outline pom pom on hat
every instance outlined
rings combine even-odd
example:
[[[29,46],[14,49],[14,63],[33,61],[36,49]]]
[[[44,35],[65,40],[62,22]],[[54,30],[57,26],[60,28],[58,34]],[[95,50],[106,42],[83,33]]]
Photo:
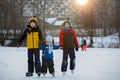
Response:
[[[32,16],[29,21],[36,21],[37,23],[37,18],[34,16]]]
[[[52,36],[48,35],[47,37],[46,35],[46,41],[48,41],[52,42],[53,40]]]

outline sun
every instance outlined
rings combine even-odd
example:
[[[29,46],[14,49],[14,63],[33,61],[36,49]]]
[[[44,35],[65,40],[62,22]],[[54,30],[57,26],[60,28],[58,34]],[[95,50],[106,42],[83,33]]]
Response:
[[[81,5],[85,5],[88,1],[89,0],[77,0],[75,1]]]

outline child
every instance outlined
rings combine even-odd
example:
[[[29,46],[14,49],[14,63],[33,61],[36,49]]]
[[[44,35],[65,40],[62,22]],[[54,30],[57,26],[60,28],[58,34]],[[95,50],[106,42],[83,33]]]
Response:
[[[25,38],[27,39],[27,43],[28,55],[28,72],[26,74],[27,77],[32,76],[33,76],[34,70],[34,66],[36,71],[36,72],[39,77],[41,74],[41,65],[39,55],[40,57],[39,50],[39,46],[38,46],[40,41],[42,40],[42,33],[37,24],[37,19],[35,17],[33,18],[34,17],[30,18],[29,26],[28,24],[27,26],[27,30],[26,28],[23,34],[20,38],[17,45],[19,47],[22,42]],[[35,61],[34,59],[35,57]]]
[[[67,22],[64,22],[62,29],[60,31],[59,44],[63,50],[63,58],[62,63],[61,70],[63,73],[64,76],[67,70],[68,60],[68,54],[70,58],[70,67],[71,73],[74,73],[75,65],[75,53],[74,49],[75,47],[77,52],[79,48],[78,47],[78,41],[76,35],[76,31],[75,33],[74,28],[73,30],[69,21],[65,21]]]
[[[82,42],[81,40],[82,44],[81,47],[82,51],[86,51],[87,45],[86,47],[86,42],[85,38],[82,38]]]
[[[45,44],[44,42],[41,46],[40,44],[40,48],[39,46],[40,50],[43,50],[42,59],[42,74],[45,76],[47,72],[47,69],[49,69],[49,73],[53,76],[55,76],[54,64],[53,55],[53,49],[59,49],[60,47],[61,46],[54,45],[52,36],[48,35],[46,38]]]

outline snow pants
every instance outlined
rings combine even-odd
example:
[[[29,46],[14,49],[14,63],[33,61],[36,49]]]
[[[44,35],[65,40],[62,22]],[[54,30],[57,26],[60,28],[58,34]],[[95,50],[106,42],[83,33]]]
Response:
[[[75,53],[74,48],[69,48],[71,49],[64,49],[63,52],[63,56],[61,70],[62,72],[66,72],[67,71],[68,61],[68,55],[70,59],[70,70],[74,70],[75,68]]]
[[[34,73],[32,72],[34,72],[34,66],[35,68],[36,73],[41,72],[41,67],[40,58],[39,49],[28,49],[28,72]]]
[[[42,73],[47,73],[47,69],[48,69],[50,74],[54,73],[55,72],[54,69],[54,63],[53,59],[42,59]]]

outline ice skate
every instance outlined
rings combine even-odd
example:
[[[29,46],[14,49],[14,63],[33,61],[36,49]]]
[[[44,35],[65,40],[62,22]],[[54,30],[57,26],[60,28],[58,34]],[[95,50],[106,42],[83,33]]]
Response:
[[[42,73],[43,76],[47,75],[45,74],[47,73]]]
[[[34,75],[30,72],[27,72],[26,75],[26,77],[29,77]]]
[[[55,77],[55,73],[51,73],[52,76]]]
[[[63,75],[67,74],[65,73],[67,72],[62,72]]]
[[[74,74],[74,70],[71,70],[71,73]]]
[[[39,72],[37,74],[40,78],[41,73]]]

